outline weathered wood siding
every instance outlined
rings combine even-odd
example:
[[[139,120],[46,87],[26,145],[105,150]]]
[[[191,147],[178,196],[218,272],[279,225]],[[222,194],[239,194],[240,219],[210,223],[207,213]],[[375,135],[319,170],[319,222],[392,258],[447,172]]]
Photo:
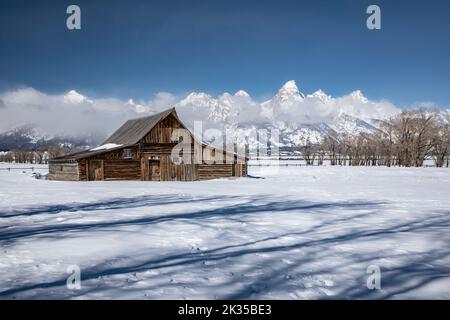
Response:
[[[137,146],[133,146],[107,152],[84,159],[79,161],[79,170],[80,174],[79,176],[81,181],[88,181],[89,179],[88,175],[89,171],[89,163],[98,160],[103,160],[103,180],[141,180],[141,175],[140,154]],[[134,155],[129,159],[124,159],[124,149],[132,149]]]
[[[75,161],[74,163],[50,163],[49,166],[49,174],[48,179],[50,180],[73,181],[78,181],[79,179],[79,174],[78,165]]]
[[[124,147],[124,148],[111,151],[107,152],[97,155],[86,158],[86,159],[91,160],[139,160],[140,158],[139,148],[137,146],[133,146],[131,147]],[[133,153],[133,157],[130,159],[124,159],[123,156],[124,149],[132,149]]]
[[[173,131],[177,129],[181,129],[184,127],[179,122],[172,114],[167,117],[159,123],[149,132],[144,139],[145,144],[169,144],[173,143],[172,138]]]
[[[233,165],[234,167],[234,176],[239,177],[243,177],[247,175],[247,165],[238,163]]]
[[[210,165],[206,164],[201,164],[203,165],[198,165],[198,179],[201,180],[218,179],[216,178],[232,177],[233,169],[233,165],[231,164],[214,164]]]
[[[160,163],[161,181],[193,181],[198,180],[197,170],[197,166],[194,164],[174,164],[171,159],[170,154],[165,156],[161,156]]]
[[[88,181],[87,164],[87,160],[85,159],[83,159],[78,162],[79,174],[79,180],[82,181]]]
[[[141,165],[139,160],[105,160],[103,166],[104,164],[104,180],[141,180]]]
[[[146,156],[154,156],[171,155],[172,149],[177,145],[175,144],[144,144],[143,146],[142,144],[141,152],[146,154]]]
[[[179,164],[173,162],[171,156],[173,148],[177,145],[178,141],[172,141],[172,136],[175,130],[180,129],[185,129],[181,123],[172,115],[170,115],[154,127],[144,138],[141,143],[142,161],[141,159],[142,177],[147,181],[149,173],[148,162],[150,158],[155,161],[159,161],[160,181],[191,181],[198,180],[197,173],[197,168],[193,161],[192,154],[194,150],[193,144],[189,155],[191,164]],[[191,142],[193,142],[193,138],[187,130],[185,133],[190,135]]]
[[[222,164],[245,163],[245,158],[241,157],[237,157],[237,155],[233,153],[227,153],[226,150],[215,148],[211,146],[203,146],[203,161],[206,163],[211,164],[213,163]]]

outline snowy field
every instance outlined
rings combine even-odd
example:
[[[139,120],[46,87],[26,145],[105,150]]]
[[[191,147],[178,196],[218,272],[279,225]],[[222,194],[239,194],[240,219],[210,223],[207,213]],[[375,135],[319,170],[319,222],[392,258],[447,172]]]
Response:
[[[349,299],[450,298],[450,169],[422,168],[327,167],[251,167],[250,174],[261,179],[249,178],[177,183],[171,182],[56,182],[32,179],[30,170],[0,171],[0,299],[105,299],[109,298],[134,299]],[[367,269],[371,264],[381,268],[381,290],[369,290],[366,285]],[[81,270],[81,290],[71,290],[66,287],[67,267],[77,265]]]

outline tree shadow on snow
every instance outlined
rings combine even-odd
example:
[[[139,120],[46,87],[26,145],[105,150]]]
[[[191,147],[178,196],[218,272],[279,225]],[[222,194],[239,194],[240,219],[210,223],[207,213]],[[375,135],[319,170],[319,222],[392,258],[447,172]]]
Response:
[[[181,271],[196,271],[200,268],[208,269],[206,262],[211,263],[213,268],[224,268],[231,263],[237,264],[248,261],[250,256],[270,254],[264,261],[264,265],[249,265],[246,271],[251,272],[253,268],[263,269],[261,275],[248,278],[229,277],[228,283],[212,284],[210,291],[217,293],[213,298],[232,299],[242,299],[257,298],[264,292],[290,290],[298,280],[297,291],[310,290],[302,286],[300,279],[330,274],[342,269],[359,265],[367,266],[377,260],[388,258],[399,259],[403,262],[396,267],[383,271],[383,290],[374,294],[365,287],[365,269],[360,270],[362,276],[356,276],[354,282],[345,284],[332,296],[322,295],[327,298],[370,299],[393,298],[398,294],[412,292],[437,279],[450,276],[450,266],[442,265],[440,261],[449,257],[450,248],[440,248],[422,255],[396,253],[389,248],[381,248],[370,253],[361,253],[349,254],[340,264],[328,265],[324,263],[312,270],[301,268],[309,263],[319,262],[329,254],[336,254],[332,249],[338,246],[383,239],[411,233],[433,232],[447,234],[450,226],[450,213],[446,212],[404,222],[400,221],[387,226],[370,225],[357,229],[350,227],[344,228],[337,233],[328,233],[330,226],[351,224],[356,219],[363,219],[375,215],[387,203],[362,201],[317,203],[297,201],[269,201],[262,197],[246,197],[242,203],[197,211],[93,223],[56,225],[1,232],[0,240],[8,242],[32,236],[62,235],[68,232],[76,232],[98,230],[105,228],[135,225],[146,225],[169,222],[197,222],[212,219],[225,219],[257,217],[262,214],[276,214],[280,212],[305,212],[329,216],[320,223],[300,231],[277,234],[240,243],[231,243],[227,245],[206,250],[196,250],[153,257],[143,261],[130,263],[126,258],[116,264],[109,261],[82,270],[82,281],[86,282],[104,277],[126,276],[156,270],[155,278],[162,274],[168,278]],[[57,292],[62,296],[69,298],[103,289],[92,286],[87,286],[79,292],[72,292],[65,289],[66,277],[50,282],[29,284],[10,288],[0,292],[0,298],[9,298],[19,294],[39,293],[36,297],[46,297],[46,289],[61,289]],[[129,198],[123,202],[119,199],[89,204],[80,205],[79,208],[89,208],[93,210],[111,210],[127,207],[127,203],[133,203],[135,208],[142,206],[160,205],[186,201],[190,203],[190,197],[183,198],[173,195],[162,199],[137,197],[135,203]],[[168,282],[139,290],[145,291],[174,286]],[[222,288],[233,288],[240,283],[240,287],[227,294],[221,293]],[[289,264],[279,264],[280,257],[286,257],[293,261]],[[187,280],[183,285],[196,287],[196,280]],[[197,201],[216,201],[215,197],[196,198]],[[290,238],[290,243],[281,245],[278,240]],[[346,215],[350,211],[356,211],[356,214]],[[46,210],[38,207],[34,212]],[[115,290],[128,290],[126,286]],[[300,255],[294,253],[300,251],[306,254]],[[147,281],[153,277],[147,275]],[[226,196],[219,200],[227,200]]]
[[[259,197],[247,197],[240,203],[217,208],[188,212],[141,217],[142,218],[125,219],[92,223],[72,223],[49,225],[27,228],[20,228],[20,226],[12,226],[0,234],[0,240],[6,244],[22,238],[34,236],[47,236],[56,233],[98,230],[104,228],[145,225],[180,220],[184,221],[189,220],[216,218],[225,218],[240,217],[251,214],[260,214],[266,212],[277,212],[330,210],[338,208],[349,210],[356,210],[384,204],[381,202],[362,202],[358,201],[352,202],[332,203],[319,203],[296,201],[285,201],[281,200],[266,202],[263,196]],[[101,201],[93,203],[68,206],[70,208],[69,212],[88,211],[113,210],[127,208],[131,209],[144,208],[151,210],[151,206],[198,202],[203,203],[211,201],[237,200],[237,196],[229,196],[197,198],[173,196],[166,196],[162,199],[157,200],[157,196],[143,196],[134,198],[114,199],[110,201]],[[33,214],[39,214],[35,212],[57,212],[61,212],[61,205],[41,207],[33,211]]]
[[[45,214],[58,214],[64,212],[75,212],[82,211],[86,212],[104,210],[130,209],[151,206],[176,204],[191,203],[209,201],[217,201],[224,198],[220,196],[200,197],[183,197],[171,194],[167,195],[147,195],[132,197],[123,197],[103,200],[87,203],[58,204],[54,205],[44,205],[36,207],[32,207],[16,210],[0,212],[0,218],[24,217]],[[237,197],[229,196],[228,199],[239,198]]]

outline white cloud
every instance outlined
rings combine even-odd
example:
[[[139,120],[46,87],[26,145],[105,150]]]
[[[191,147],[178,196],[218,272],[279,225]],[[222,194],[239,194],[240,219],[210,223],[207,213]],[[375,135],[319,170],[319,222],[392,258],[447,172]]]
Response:
[[[70,91],[67,93],[59,95],[51,95],[40,92],[32,88],[24,88],[0,94],[0,98],[6,107],[0,109],[0,131],[6,131],[16,127],[30,124],[34,125],[39,132],[49,135],[68,136],[80,136],[90,134],[104,136],[129,118],[137,116],[144,106],[132,104],[114,98],[98,99],[90,99],[75,91]]]
[[[370,101],[358,90],[344,96],[334,98],[319,90],[312,94],[306,95],[298,91],[294,81],[289,81],[289,88],[283,87],[275,97],[263,103],[254,100],[244,90],[233,94],[225,93],[216,98],[204,93],[193,93],[181,100],[171,93],[161,91],[150,101],[135,101],[131,99],[124,101],[114,98],[93,99],[73,90],[59,95],[50,95],[31,88],[23,88],[0,94],[0,133],[19,126],[31,124],[35,125],[37,130],[48,135],[56,135],[75,136],[91,134],[103,137],[111,133],[127,119],[156,112],[175,106],[182,120],[191,127],[194,120],[203,120],[206,127],[210,126],[233,125],[257,125],[267,123],[282,123],[283,126],[304,124],[330,121],[342,112],[365,120],[390,116],[401,110],[388,101]]]
[[[161,92],[156,94],[154,99],[147,102],[146,105],[152,110],[162,110],[167,109],[173,106],[177,101],[178,100],[176,96],[170,93],[166,92]]]
[[[361,91],[357,90],[348,95],[335,99],[335,108],[342,112],[343,112],[352,116],[360,118],[364,120],[376,119],[385,118],[393,115],[401,110],[387,100],[373,101],[366,98]]]

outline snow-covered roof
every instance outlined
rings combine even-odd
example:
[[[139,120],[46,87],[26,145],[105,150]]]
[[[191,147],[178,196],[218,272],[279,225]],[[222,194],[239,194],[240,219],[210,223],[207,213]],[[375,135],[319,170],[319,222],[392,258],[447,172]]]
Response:
[[[117,147],[121,147],[122,145],[112,143],[109,143],[102,145],[98,147],[91,149],[90,150],[90,151],[107,150],[117,148]]]

